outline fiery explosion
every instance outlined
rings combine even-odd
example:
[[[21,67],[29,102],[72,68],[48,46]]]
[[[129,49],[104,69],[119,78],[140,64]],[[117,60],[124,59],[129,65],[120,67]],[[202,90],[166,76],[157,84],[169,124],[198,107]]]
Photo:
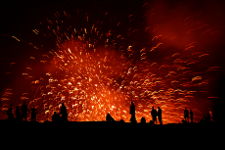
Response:
[[[123,120],[128,122],[130,118],[129,109],[131,101],[135,103],[137,120],[140,121],[141,117],[145,117],[147,121],[151,121],[150,111],[153,106],[160,106],[163,111],[163,122],[167,123],[180,122],[183,118],[183,111],[185,107],[191,108],[195,113],[195,118],[198,122],[206,110],[207,112],[211,104],[207,101],[208,93],[208,73],[217,70],[219,66],[210,66],[203,63],[208,61],[209,53],[201,48],[197,43],[191,42],[185,45],[182,49],[172,47],[163,42],[163,34],[154,35],[151,42],[152,46],[147,46],[137,49],[135,44],[129,44],[129,40],[125,36],[110,28],[103,29],[104,21],[96,21],[96,23],[90,23],[91,17],[87,16],[83,17],[81,23],[85,27],[78,27],[70,25],[70,21],[61,19],[60,13],[55,13],[56,19],[49,19],[38,27],[32,30],[35,35],[38,39],[45,39],[43,43],[38,43],[43,41],[26,42],[36,50],[37,55],[30,56],[25,65],[20,81],[16,81],[17,86],[6,88],[1,97],[3,104],[0,110],[5,111],[10,103],[19,105],[25,101],[28,103],[29,107],[36,107],[38,111],[38,121],[50,120],[54,111],[58,111],[61,103],[65,103],[68,109],[69,117],[69,121],[104,121],[107,113],[110,113],[115,120]],[[43,44],[46,40],[53,43],[53,48],[49,48]],[[115,22],[115,27],[119,28],[122,22]],[[12,36],[16,41],[27,43],[14,36]],[[74,19],[64,11],[62,15]],[[20,99],[13,99],[19,95]],[[13,61],[10,65],[16,65]],[[108,13],[103,14],[108,16]],[[17,87],[20,83],[20,88]],[[135,31],[131,28],[129,30]]]
[[[127,105],[126,99],[126,95],[123,95],[119,90],[118,78],[122,75],[126,68],[125,65],[126,65],[125,60],[116,53],[116,52],[104,49],[100,50],[97,52],[87,49],[85,44],[78,42],[73,41],[63,44],[62,49],[57,52],[52,53],[53,57],[47,69],[48,70],[44,78],[33,82],[39,86],[40,86],[40,94],[46,100],[47,108],[43,110],[46,116],[51,117],[53,110],[64,101],[67,105],[69,110],[69,119],[78,121],[105,120],[106,113],[109,112],[118,119],[119,116],[121,116],[125,119],[124,115],[127,110],[123,108]],[[49,107],[54,109],[49,111]]]

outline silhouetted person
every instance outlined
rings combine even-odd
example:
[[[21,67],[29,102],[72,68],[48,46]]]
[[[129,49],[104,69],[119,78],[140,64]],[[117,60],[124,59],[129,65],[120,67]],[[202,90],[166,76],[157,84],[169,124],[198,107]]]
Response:
[[[60,109],[61,121],[66,122],[68,121],[68,115],[66,106],[65,106],[63,102]]]
[[[132,101],[130,108],[130,112],[131,116],[130,121],[132,124],[136,124],[137,123],[135,113],[135,106],[133,102]]]
[[[54,113],[52,117],[52,122],[58,123],[59,121],[60,123],[60,115],[55,112]]]
[[[143,116],[141,119],[141,124],[146,124],[146,120]]]
[[[151,113],[153,124],[157,123],[157,112],[154,108],[153,106],[151,112]]]
[[[27,121],[27,117],[28,109],[27,105],[24,103],[21,108],[21,118],[23,121]]]
[[[187,122],[188,124],[189,120],[189,112],[187,108],[185,108],[184,113],[184,118],[185,122]]]
[[[10,106],[6,112],[8,119],[9,120],[14,120],[13,109],[11,104]]]
[[[158,118],[160,125],[164,124],[162,122],[162,110],[159,106],[158,109]]]
[[[37,113],[35,108],[32,108],[31,111],[31,120],[32,122],[36,122],[36,117]]]
[[[21,116],[20,107],[18,105],[16,108],[16,119],[17,121],[21,121]]]
[[[115,121],[112,116],[108,113],[106,117],[106,121],[109,122],[114,122]]]
[[[211,110],[209,111],[210,119],[211,122],[214,121],[214,115],[212,111]]]
[[[210,113],[210,111],[206,113],[205,116],[205,120],[207,123],[211,122],[212,117]]]
[[[135,114],[135,106],[133,102],[131,102],[130,111],[131,116],[133,114]]]
[[[192,124],[194,119],[194,114],[192,110],[190,110],[190,120]]]

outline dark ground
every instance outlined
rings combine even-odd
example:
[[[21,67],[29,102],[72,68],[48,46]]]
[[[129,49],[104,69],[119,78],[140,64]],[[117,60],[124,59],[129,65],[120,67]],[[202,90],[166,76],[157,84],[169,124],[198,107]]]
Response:
[[[49,147],[51,149],[55,147],[65,149],[71,149],[71,145],[75,149],[100,149],[112,149],[133,148],[137,147],[137,149],[160,149],[164,147],[171,149],[181,149],[185,148],[192,149],[208,147],[214,149],[221,148],[223,145],[225,126],[221,124],[210,123],[208,124],[172,124],[162,125],[138,124],[134,125],[129,123],[107,122],[70,122],[62,124],[58,124],[50,122],[43,123],[27,122],[16,122],[0,121],[0,138],[1,144],[6,145],[8,147],[15,146],[18,148],[25,148],[23,147],[45,149]],[[32,146],[25,146],[29,144]]]
[[[184,130],[182,129],[192,130],[199,129],[197,130],[213,131],[225,129],[225,127],[223,124],[209,123],[205,123],[181,124],[183,123],[177,124],[156,125],[148,124],[150,123],[142,124],[141,123],[135,124],[120,122],[71,122],[59,123],[47,122],[43,123],[31,122],[14,122],[6,121],[2,120],[4,121],[0,121],[0,125],[1,129],[8,129],[17,130],[24,129],[29,130],[38,129],[42,130],[43,129],[55,130],[60,129],[83,130],[103,130],[107,129],[120,130],[120,129],[127,130],[131,130],[138,129],[143,130],[143,129],[147,131],[150,130],[165,130],[169,129],[176,130]]]

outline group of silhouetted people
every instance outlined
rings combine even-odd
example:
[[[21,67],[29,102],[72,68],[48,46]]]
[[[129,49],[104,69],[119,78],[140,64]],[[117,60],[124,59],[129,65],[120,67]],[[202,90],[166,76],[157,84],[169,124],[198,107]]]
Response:
[[[36,122],[37,120],[37,110],[35,108],[31,108],[31,110],[28,110],[28,107],[26,103],[25,103],[21,106],[16,106],[15,110],[14,110],[12,105],[11,104],[6,112],[7,118],[7,120],[11,121],[24,122],[28,121],[28,112],[30,112],[30,121],[32,122]],[[65,106],[63,102],[60,108],[60,112],[59,113],[55,112],[54,113],[52,117],[52,122],[67,122],[68,120],[68,115],[66,106]]]
[[[152,107],[152,109],[150,113],[151,113],[152,119],[151,123],[156,124],[157,124],[157,117],[158,119],[158,120],[161,126],[162,124],[162,110],[159,106],[157,111],[155,108],[154,110],[154,107]],[[130,108],[130,113],[131,115],[130,122],[134,124],[137,123],[135,113],[135,106],[133,102],[132,101]],[[146,120],[143,116],[141,119],[141,123],[144,124],[146,123]]]
[[[11,104],[10,106],[6,112],[8,119],[8,120],[13,121],[19,121],[17,122],[23,121],[27,121],[28,119],[28,107],[26,103],[25,103],[21,106],[16,106],[15,110],[15,114],[12,106]],[[32,108],[31,111],[30,115],[30,119],[33,123],[34,121],[35,123],[36,119],[37,112],[35,108]]]
[[[60,108],[60,112],[59,113],[55,112],[54,113],[52,116],[52,122],[57,123],[68,122],[68,115],[66,105],[65,107],[64,103],[62,103]]]
[[[163,123],[162,114],[162,110],[159,106],[157,110],[156,110],[153,105],[151,112],[150,113],[152,118],[151,123],[154,124],[158,124],[158,122],[161,126]],[[194,121],[194,113],[190,108],[190,112],[186,107],[184,110],[184,119],[185,123],[193,123]],[[132,102],[130,106],[130,113],[131,115],[130,122],[134,124],[137,123],[135,113],[135,106],[133,102]],[[146,123],[146,120],[143,116],[141,119],[141,123],[144,124]],[[210,115],[208,115],[207,118],[209,118],[208,116]],[[206,119],[208,120],[210,119]]]
[[[161,125],[163,124],[162,119],[162,110],[159,106],[157,111],[153,106],[151,111],[151,113],[150,111],[152,117],[152,121],[150,121],[154,124],[157,124],[157,117],[160,125]],[[130,113],[131,115],[130,122],[134,124],[137,123],[136,117],[135,114],[135,106],[133,102],[132,101],[130,108]],[[144,124],[146,123],[146,120],[143,116],[141,119],[141,123]]]
[[[194,114],[192,110],[190,108],[190,112],[186,107],[184,110],[184,121],[187,123],[193,123],[194,121]]]
[[[157,124],[157,119],[159,121],[160,125],[164,124],[162,122],[162,110],[159,106],[157,111],[154,107],[153,105],[151,112],[152,120],[153,124]]]
[[[21,106],[16,106],[15,110],[14,111],[12,105],[11,104],[6,113],[8,117],[8,120],[23,121],[27,121],[28,119],[28,111],[29,113],[28,107],[26,103],[25,103]],[[62,102],[59,113],[55,112],[54,113],[52,116],[52,122],[68,122],[68,114],[66,106]],[[152,118],[151,123],[154,124],[158,124],[158,122],[161,126],[163,124],[162,117],[162,110],[159,106],[157,110],[156,110],[153,105],[151,112],[150,113]],[[194,121],[194,114],[192,110],[190,108],[190,112],[186,107],[184,110],[184,120],[182,120],[186,123],[193,123]],[[136,124],[137,123],[135,111],[135,106],[133,102],[132,102],[130,106],[130,112],[131,116],[130,121],[132,124]],[[30,121],[35,122],[36,122],[37,110],[34,108],[33,107],[30,111]],[[115,121],[112,116],[108,113],[106,117],[106,121],[109,122],[115,122]],[[144,124],[146,123],[146,120],[143,116],[141,119],[141,123]],[[207,118],[207,120],[211,120],[209,119]]]

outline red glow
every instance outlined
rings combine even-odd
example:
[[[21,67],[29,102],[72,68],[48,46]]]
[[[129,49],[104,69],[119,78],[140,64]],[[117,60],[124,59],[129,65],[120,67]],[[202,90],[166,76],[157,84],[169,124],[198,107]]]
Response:
[[[212,46],[221,41],[222,36],[224,32],[224,16],[225,18],[223,11],[224,9],[220,2],[210,0],[202,1],[182,1],[178,3],[170,3],[164,0],[158,0],[150,4],[151,9],[148,13],[148,21],[151,28],[151,33],[155,35],[161,35],[162,39],[165,43],[169,44],[178,48],[184,48],[188,44],[194,42],[201,44],[201,46]]]

